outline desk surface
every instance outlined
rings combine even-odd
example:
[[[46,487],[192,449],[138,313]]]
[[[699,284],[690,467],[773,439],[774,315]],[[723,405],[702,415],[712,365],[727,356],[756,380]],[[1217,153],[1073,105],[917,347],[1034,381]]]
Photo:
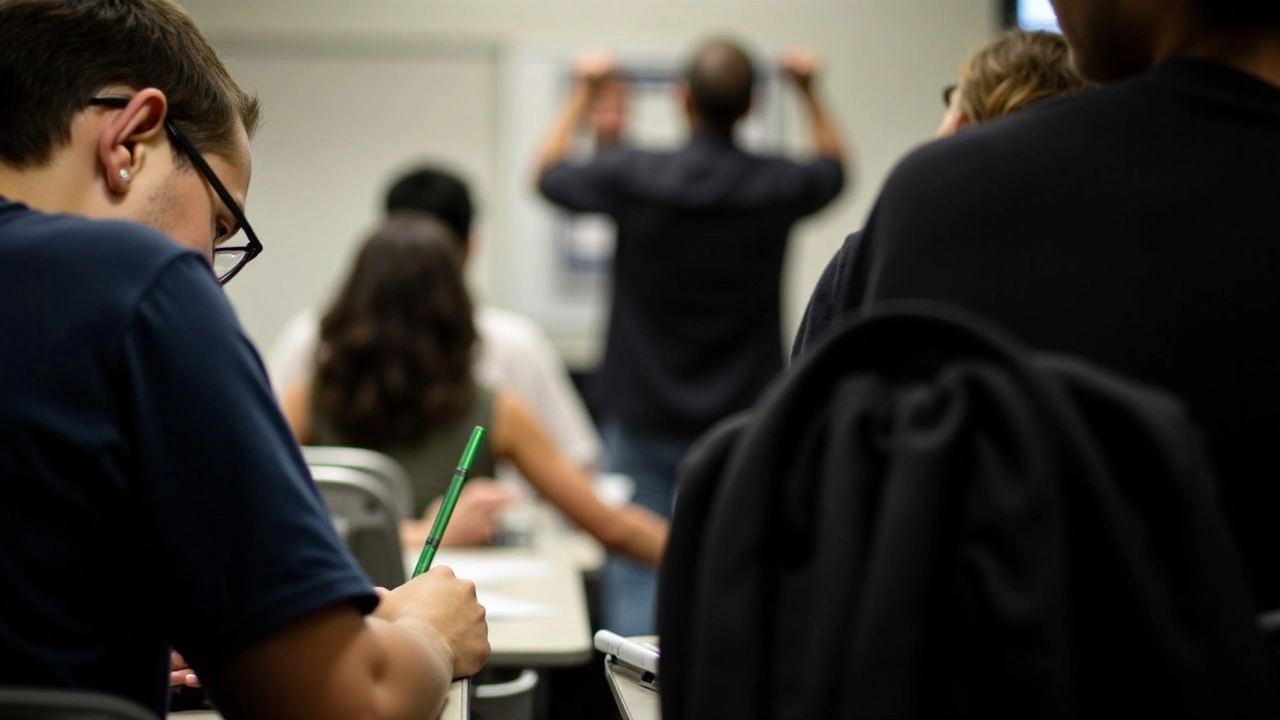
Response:
[[[461,679],[454,682],[450,688],[445,707],[439,720],[470,720],[470,679]],[[169,718],[179,718],[183,720],[223,720],[218,713],[210,711],[184,711],[169,714]]]
[[[526,516],[525,521],[533,531],[532,547],[540,554],[554,556],[564,560],[572,567],[576,568],[586,577],[596,577],[604,564],[606,553],[600,543],[587,533],[577,528],[552,506],[545,502],[537,502],[508,511]]]
[[[582,665],[591,659],[593,648],[580,569],[564,556],[535,547],[475,548],[444,548],[436,555],[435,565],[452,567],[457,575],[474,581],[488,612],[489,635],[492,648],[491,665],[503,667],[549,667]],[[418,557],[418,550],[406,550],[405,554],[406,572],[410,575]]]
[[[604,667],[607,682],[614,697],[623,720],[661,720],[660,696],[658,692],[640,682],[641,673],[627,666],[615,663],[606,657]],[[651,637],[630,638],[639,642],[656,644],[657,638]]]

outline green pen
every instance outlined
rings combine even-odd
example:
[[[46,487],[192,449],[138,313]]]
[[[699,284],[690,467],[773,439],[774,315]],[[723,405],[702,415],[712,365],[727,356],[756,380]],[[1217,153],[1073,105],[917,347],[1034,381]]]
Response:
[[[417,577],[429,569],[440,544],[445,530],[465,482],[469,475],[474,460],[485,434],[485,429],[480,426],[475,426],[461,457],[439,511],[421,553],[420,557],[413,573],[413,577]]]

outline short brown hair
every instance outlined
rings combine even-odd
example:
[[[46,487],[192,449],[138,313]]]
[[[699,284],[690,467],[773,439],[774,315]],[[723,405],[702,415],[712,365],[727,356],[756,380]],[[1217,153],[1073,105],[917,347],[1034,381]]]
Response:
[[[1068,45],[1063,37],[1054,33],[1011,30],[1002,34],[971,55],[961,72],[959,86],[961,110],[970,123],[980,123],[1017,112],[1042,99],[1088,88],[1089,84],[1072,66]]]
[[[698,49],[686,70],[686,78],[692,103],[702,120],[708,125],[718,130],[728,131],[749,111],[752,100],[756,75],[754,66],[748,53],[736,42],[726,39],[717,39],[706,42]]]
[[[187,12],[169,0],[0,0],[0,161],[15,167],[38,166],[48,162],[55,150],[70,140],[71,122],[97,92],[114,85],[139,89],[155,87],[167,95],[169,117],[188,135],[199,150],[226,153],[231,148],[238,121],[251,136],[256,129],[260,113],[258,101],[240,89]]]

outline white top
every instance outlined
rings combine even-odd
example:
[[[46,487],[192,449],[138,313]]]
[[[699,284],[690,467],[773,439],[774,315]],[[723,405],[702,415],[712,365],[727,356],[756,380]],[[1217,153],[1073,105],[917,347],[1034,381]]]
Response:
[[[573,386],[562,361],[548,338],[538,325],[524,316],[494,307],[479,307],[474,315],[479,339],[474,370],[476,382],[487,388],[511,391],[533,411],[563,455],[578,467],[601,468],[603,459],[601,442],[587,411]],[[296,314],[286,323],[267,353],[266,362],[271,381],[278,398],[295,383],[312,375],[319,336],[319,314],[315,308],[307,308]],[[519,479],[518,473],[506,463],[501,463],[497,471],[501,479]]]

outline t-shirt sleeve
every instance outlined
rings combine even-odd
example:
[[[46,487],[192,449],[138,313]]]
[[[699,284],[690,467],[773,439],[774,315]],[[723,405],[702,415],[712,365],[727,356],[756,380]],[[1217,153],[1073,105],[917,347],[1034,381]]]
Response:
[[[615,154],[608,153],[597,156],[585,164],[563,161],[552,164],[539,177],[539,191],[549,201],[567,210],[575,212],[595,212],[610,213],[616,204],[615,168],[619,162]]]
[[[138,302],[123,342],[124,405],[141,481],[137,490],[150,539],[167,580],[169,637],[197,671],[208,672],[281,627],[319,609],[347,601],[366,614],[378,603],[371,585],[337,535],[293,437],[273,399],[262,364],[203,260],[189,253],[168,264]]]
[[[800,164],[796,187],[797,197],[797,211],[800,216],[806,216],[818,212],[838,196],[843,189],[845,180],[843,164],[834,157],[822,156],[808,162]]]

